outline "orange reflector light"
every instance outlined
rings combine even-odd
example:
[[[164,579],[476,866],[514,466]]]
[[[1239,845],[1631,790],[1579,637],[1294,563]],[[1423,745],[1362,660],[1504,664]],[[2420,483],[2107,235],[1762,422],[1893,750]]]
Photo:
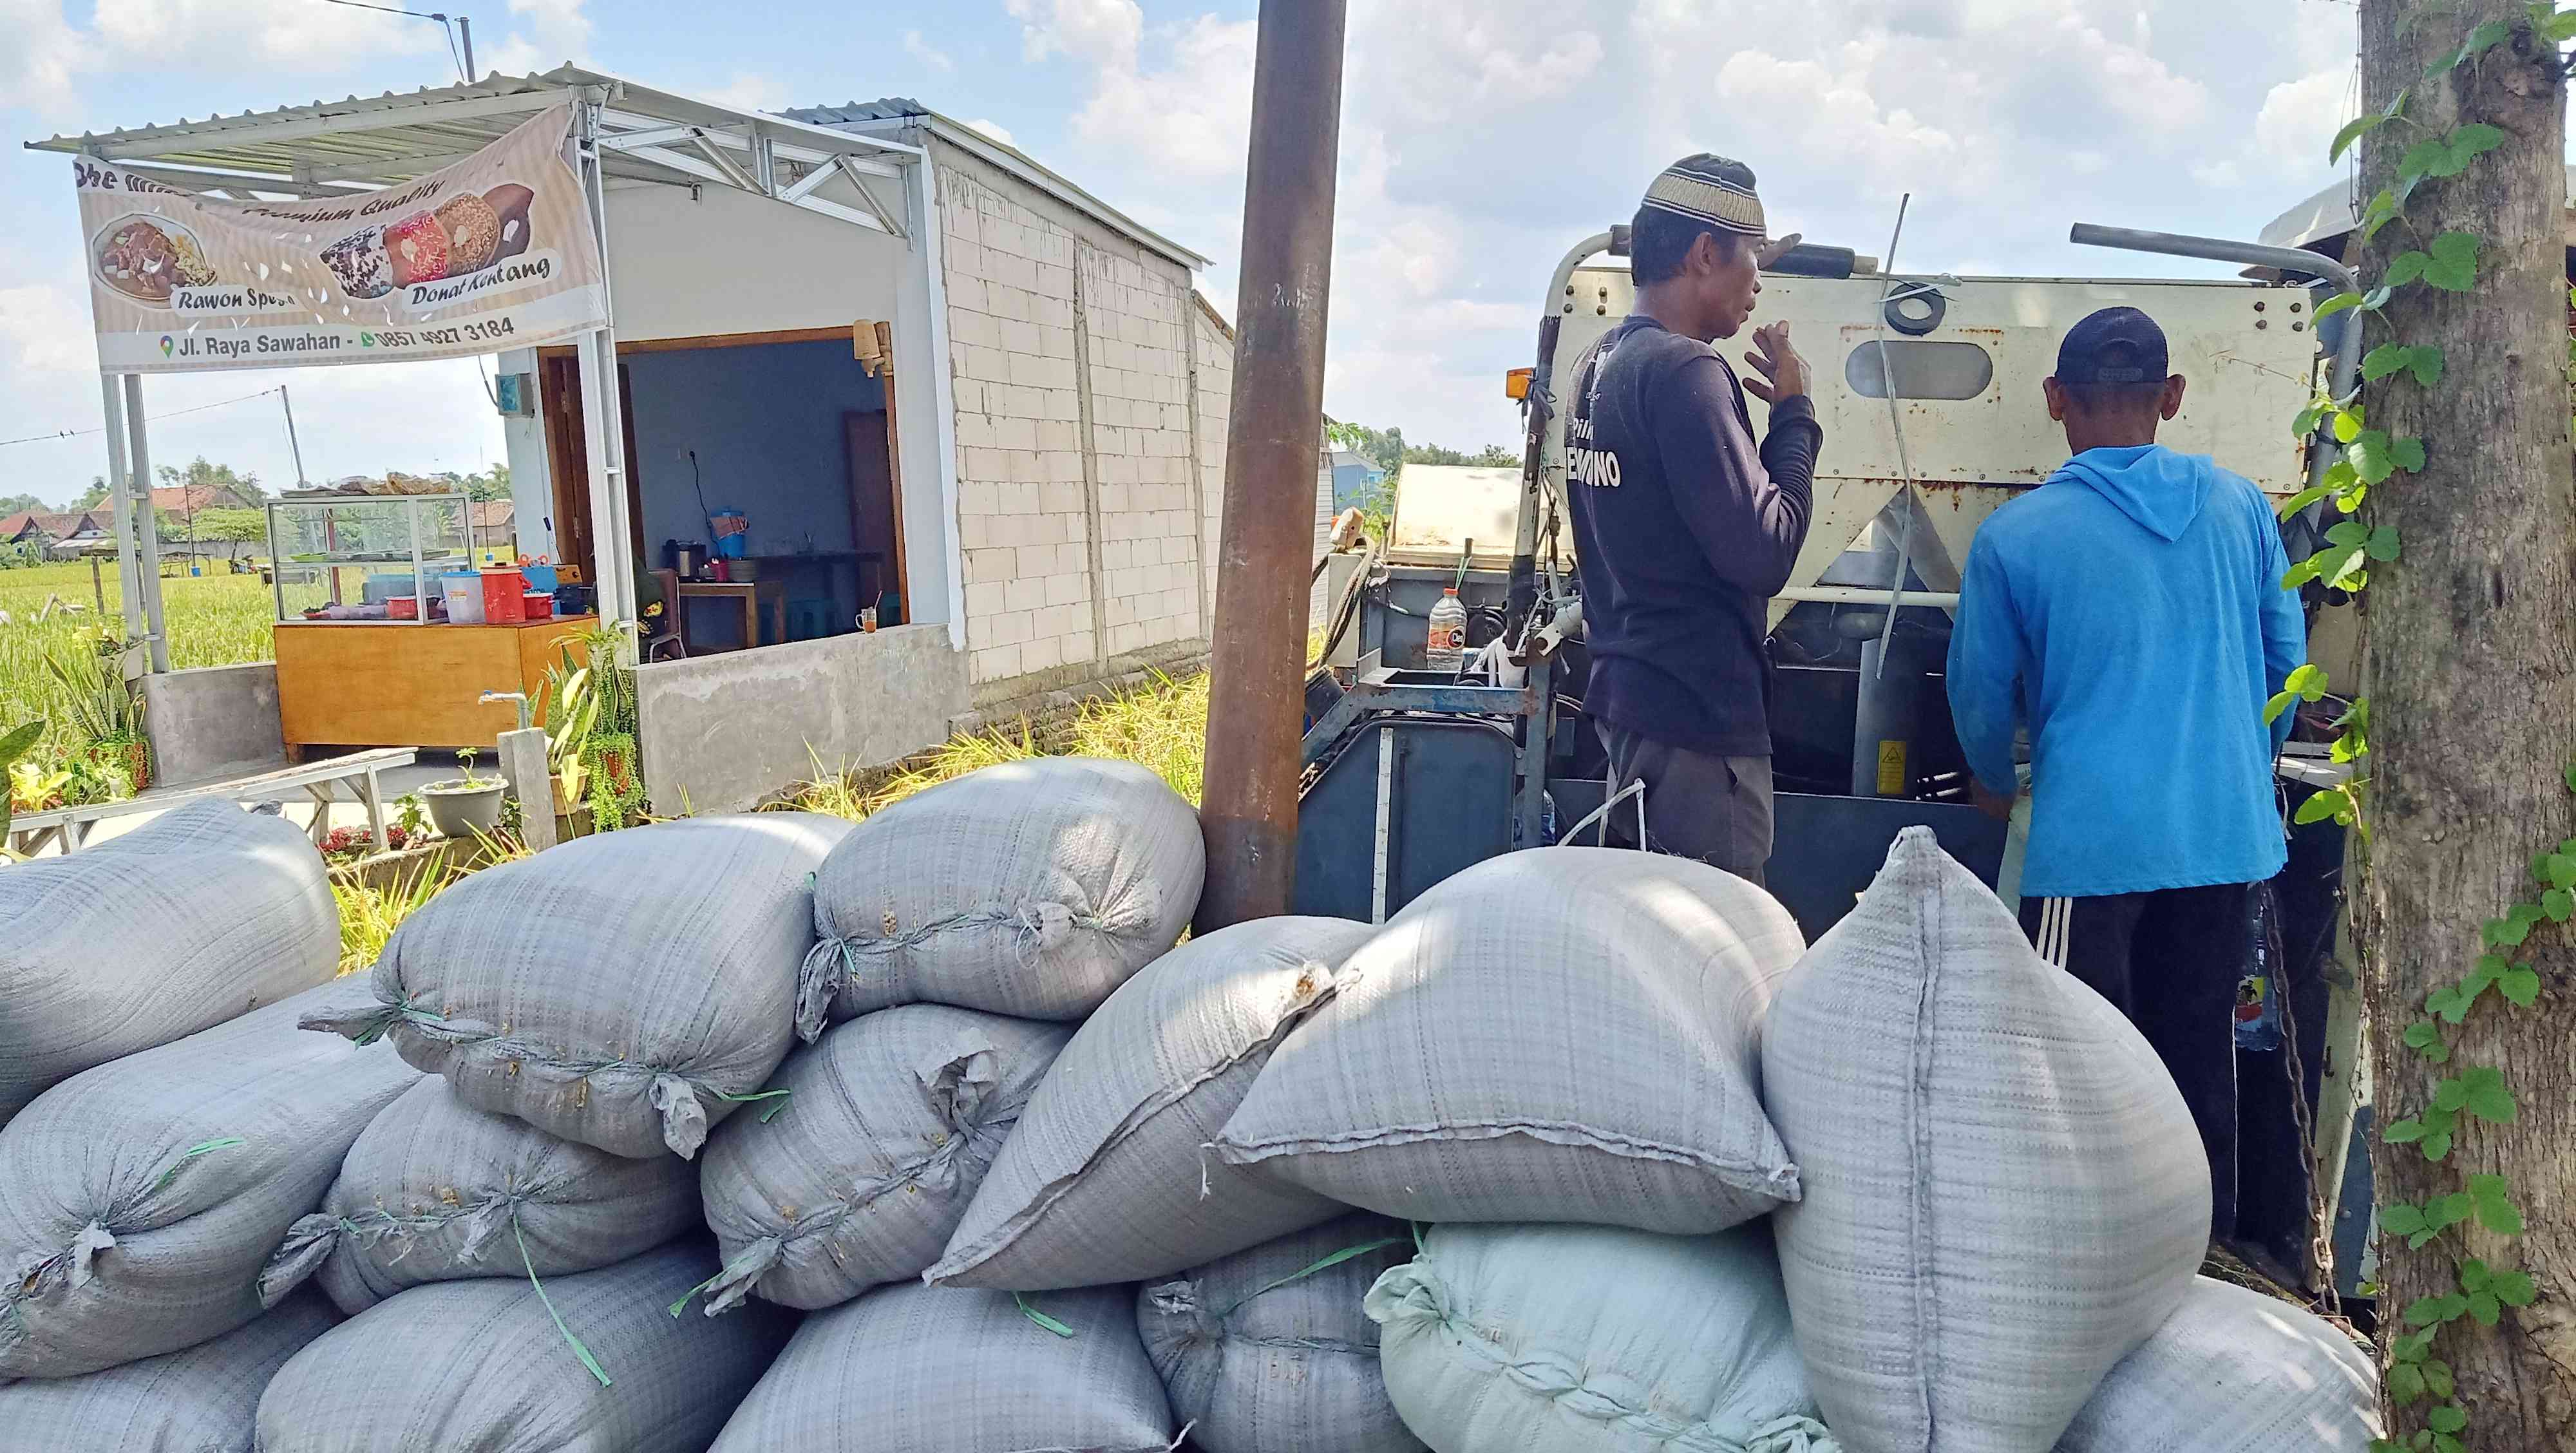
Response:
[[[1527,399],[1534,376],[1534,368],[1519,368],[1511,370],[1506,374],[1505,391],[1507,398],[1514,400]]]

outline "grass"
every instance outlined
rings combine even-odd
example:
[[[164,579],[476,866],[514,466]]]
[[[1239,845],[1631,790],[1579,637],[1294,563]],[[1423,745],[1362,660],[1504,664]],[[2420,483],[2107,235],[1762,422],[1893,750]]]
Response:
[[[40,716],[50,723],[40,757],[57,757],[68,747],[63,690],[44,667],[46,651],[83,659],[103,629],[123,630],[122,597],[113,560],[102,563],[105,618],[97,610],[88,565],[79,561],[0,571],[0,608],[12,623],[0,626],[0,730]],[[256,574],[165,578],[162,587],[172,667],[183,669],[272,659],[275,599]],[[42,622],[49,597],[58,603]],[[65,603],[83,607],[75,613],[61,610]],[[303,593],[318,595],[318,587],[303,587]]]
[[[458,876],[443,857],[434,856],[422,859],[386,886],[377,886],[335,872],[330,885],[339,910],[341,945],[339,972],[345,975],[370,968],[397,927]]]
[[[891,769],[822,776],[780,805],[860,820],[921,790],[997,763],[1054,755],[1102,756],[1135,761],[1153,770],[1194,805],[1201,799],[1209,686],[1205,674],[1178,679],[1159,676],[1149,685],[1083,703],[1069,720],[1047,729],[1023,721],[1011,727],[956,739]]]

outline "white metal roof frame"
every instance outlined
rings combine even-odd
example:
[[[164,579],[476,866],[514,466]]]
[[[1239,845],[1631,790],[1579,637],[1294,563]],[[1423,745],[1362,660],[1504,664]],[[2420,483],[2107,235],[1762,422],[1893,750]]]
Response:
[[[922,149],[904,142],[711,103],[568,64],[551,71],[399,93],[29,141],[28,149],[98,157],[182,190],[219,197],[340,195],[397,184],[462,160],[537,113],[572,98],[601,104],[599,145],[604,178],[628,185],[727,186],[897,237],[904,236],[903,164],[922,157]],[[836,179],[854,203],[823,194]]]

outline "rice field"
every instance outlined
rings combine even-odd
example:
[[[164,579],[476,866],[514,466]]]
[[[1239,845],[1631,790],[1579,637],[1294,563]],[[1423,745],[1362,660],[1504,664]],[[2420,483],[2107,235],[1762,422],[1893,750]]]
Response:
[[[0,732],[40,715],[48,720],[47,750],[61,751],[65,690],[45,667],[46,651],[85,661],[102,630],[123,631],[122,596],[113,559],[103,562],[95,596],[89,564],[76,561],[0,571],[0,657]],[[256,573],[167,577],[161,582],[173,668],[223,665],[271,659],[274,600]]]

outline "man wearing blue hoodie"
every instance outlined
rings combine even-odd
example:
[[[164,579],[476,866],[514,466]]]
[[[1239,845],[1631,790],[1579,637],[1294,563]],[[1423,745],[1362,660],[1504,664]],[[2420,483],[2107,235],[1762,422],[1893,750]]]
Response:
[[[2008,806],[2014,794],[2016,721],[2029,731],[2033,804],[2021,887],[2024,925],[2043,954],[2119,1006],[2158,1051],[2189,1103],[2212,1163],[2215,1234],[2233,1233],[2237,1177],[2233,1010],[2253,946],[2252,890],[2287,860],[2272,763],[2290,721],[2265,726],[2264,704],[2306,656],[2299,597],[2279,584],[2288,566],[2271,508],[2254,485],[2203,456],[2181,455],[2154,442],[2159,423],[2179,412],[2186,380],[2170,373],[2166,337],[2146,313],[2122,306],[2093,313],[2069,330],[2044,391],[2051,418],[2063,424],[2072,456],[2042,487],[1994,513],[1970,549],[1945,679],[1958,735],[1984,803]]]

